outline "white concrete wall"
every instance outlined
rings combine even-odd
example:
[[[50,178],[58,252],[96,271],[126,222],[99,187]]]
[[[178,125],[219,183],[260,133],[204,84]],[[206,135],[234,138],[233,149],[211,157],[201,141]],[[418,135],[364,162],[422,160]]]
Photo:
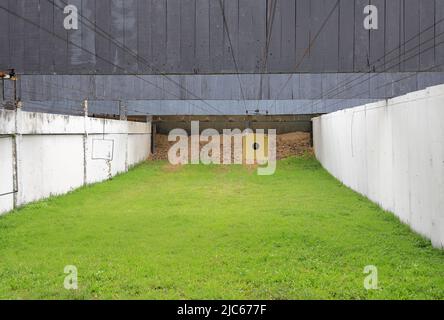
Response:
[[[317,158],[330,173],[345,184],[399,217],[401,221],[411,226],[413,230],[430,239],[435,247],[444,248],[444,84],[388,100],[336,112],[313,119],[314,148]]]
[[[128,153],[127,157],[128,165],[132,166],[146,159],[146,154],[150,154],[150,136],[143,134],[133,134],[128,136]]]
[[[24,204],[54,195],[59,195],[70,191],[83,185],[84,181],[83,168],[84,161],[83,152],[83,140],[81,136],[75,135],[30,135],[21,137],[18,173],[18,205]]]
[[[13,194],[9,193],[14,190],[13,181],[13,143],[12,138],[0,136],[0,196],[0,212],[8,211],[13,209]]]
[[[54,195],[58,195],[66,193],[85,184],[103,181],[119,173],[125,172],[130,167],[146,159],[150,155],[151,131],[151,124],[112,120],[29,112],[0,110],[0,213],[7,212],[18,206]],[[114,146],[112,159],[97,158],[93,156],[93,140],[111,140]],[[19,191],[14,194],[7,194],[15,190]]]

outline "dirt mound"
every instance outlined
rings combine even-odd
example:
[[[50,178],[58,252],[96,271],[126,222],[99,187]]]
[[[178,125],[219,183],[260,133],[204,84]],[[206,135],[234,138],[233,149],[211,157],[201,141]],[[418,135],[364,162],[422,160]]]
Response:
[[[301,155],[308,152],[312,152],[312,149],[310,145],[310,134],[303,132],[295,132],[291,133],[283,134],[277,136],[276,147],[277,155],[277,159],[283,159],[288,157],[293,156]],[[155,154],[151,156],[151,160],[168,160],[168,152],[171,146],[175,144],[175,142],[168,142],[168,135],[157,134],[155,138]],[[200,143],[201,149],[206,143],[205,141]],[[190,140],[192,138],[189,138],[189,145],[191,145]],[[233,160],[234,155],[232,155]]]
[[[170,148],[174,143],[175,142],[169,142],[168,139],[168,135],[156,134],[155,137],[155,153],[151,155],[151,159],[154,160],[167,160],[168,158],[168,151]]]
[[[276,148],[277,150],[277,159],[283,159],[292,156],[302,155],[303,154],[309,152],[311,153],[312,151],[310,140],[310,134],[305,132],[295,132],[291,133],[283,134],[277,136]]]

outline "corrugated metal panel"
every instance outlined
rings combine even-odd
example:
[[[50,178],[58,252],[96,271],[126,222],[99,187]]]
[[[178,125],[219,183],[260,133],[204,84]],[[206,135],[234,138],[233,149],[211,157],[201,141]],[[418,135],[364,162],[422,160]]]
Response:
[[[339,49],[339,70],[342,72],[353,72],[354,68],[354,37],[355,17],[354,13],[355,9],[355,5],[354,0],[341,0],[339,8],[339,37],[338,41]]]
[[[383,69],[389,72],[396,72],[400,70],[401,50],[400,44],[404,41],[401,37],[401,31],[403,30],[403,26],[400,22],[404,20],[401,15],[402,4],[402,0],[392,0],[386,1],[386,5],[385,30],[385,56],[381,59],[380,57],[376,58],[380,61],[375,61],[379,67],[382,63]],[[381,68],[377,68],[378,70]]]
[[[127,49],[124,56],[125,65],[124,66],[126,70],[130,73],[137,73],[139,70],[139,64],[144,64],[137,56],[139,55],[138,50],[138,26],[137,17],[138,4],[137,0],[125,0],[123,5],[124,15],[123,13],[124,21],[124,39],[123,43]]]
[[[435,5],[435,0],[424,0],[420,2],[420,30],[422,33],[419,38],[421,43],[420,48],[421,51],[419,65],[420,63],[420,70],[424,71],[428,70],[435,65],[435,32],[434,25],[435,21],[434,17]]]
[[[196,25],[195,60],[196,65],[195,68],[197,72],[203,72],[205,73],[211,71],[210,64],[210,31],[209,27],[210,21],[210,2],[205,0],[196,0]]]
[[[361,72],[365,72],[369,70],[370,48],[370,31],[364,28],[363,23],[365,15],[364,15],[363,11],[366,6],[370,4],[370,0],[355,0],[355,23],[354,27],[355,31],[354,61],[354,71]]]
[[[370,65],[375,65],[375,62],[382,58],[382,62],[385,54],[385,50],[386,20],[385,18],[386,14],[386,0],[371,0],[371,5],[375,5],[378,9],[378,29],[369,32],[370,38],[369,53],[369,57]],[[384,72],[385,70],[384,63],[376,63],[374,70],[380,72]]]
[[[60,8],[51,6],[47,1],[29,0],[7,0],[3,5],[24,18],[41,25],[42,30],[1,10],[0,26],[2,45],[0,52],[0,68],[14,67],[21,73],[100,74],[154,73],[148,65],[167,73],[236,73],[231,51],[232,49],[241,73],[256,73],[260,71],[265,50],[267,25],[270,21],[274,0],[223,0],[229,30],[233,48],[231,48],[223,24],[222,13],[218,0],[74,0],[69,3],[78,6],[80,14],[98,25],[91,29],[81,21],[79,30],[66,31],[63,27],[64,14]],[[444,31],[443,22],[432,28],[433,23],[443,17],[444,2],[439,0],[342,0],[303,60],[304,53],[327,17],[336,1],[330,0],[278,0],[274,20],[266,72],[273,73],[304,72],[360,72],[368,70],[369,65],[381,58],[386,61],[386,65],[378,64],[376,70],[381,71],[389,67],[391,71],[424,71],[443,61],[443,46],[424,52],[418,56],[419,52],[427,48],[427,44],[419,44]],[[369,4],[376,5],[379,13],[379,30],[369,31],[364,29],[364,7]],[[114,44],[98,30],[104,30],[116,41],[138,55],[139,59]],[[55,0],[56,5],[63,8],[65,3],[60,0]],[[399,67],[398,63],[405,58],[410,58]],[[426,29],[424,33],[417,37],[420,31]],[[297,64],[302,61],[301,65],[295,70]],[[437,70],[444,70],[443,65]]]
[[[126,75],[29,75],[22,77],[18,83],[22,90],[21,94],[24,99],[51,100],[67,99],[82,100],[86,98],[102,100],[136,99],[149,100],[195,100],[199,98],[210,100],[239,100],[243,99],[238,82],[237,75],[169,75],[168,79],[160,75],[148,75],[137,77]],[[268,74],[263,77],[261,99],[268,100],[313,99],[325,99],[384,98],[396,96],[401,92],[415,91],[426,87],[444,82],[444,72],[423,72],[419,73],[375,73],[361,74],[356,73],[274,74]],[[258,100],[261,74],[244,74],[239,76],[244,89],[245,100]]]
[[[311,57],[306,55],[306,50],[309,46],[311,37],[310,22],[311,18],[310,11],[310,0],[300,0],[296,2],[296,60],[295,65],[299,64],[298,70],[290,69],[291,71],[300,72],[308,72],[311,68]],[[270,72],[273,69],[269,69]]]
[[[166,54],[167,28],[166,30],[167,22],[167,4],[166,0],[151,0],[151,18],[150,16],[151,23],[151,40],[152,62],[157,69],[164,70],[166,69]],[[176,58],[179,59],[180,55]]]
[[[152,72],[151,66],[152,58],[151,23],[151,18],[152,6],[150,0],[138,0],[137,5],[137,17],[138,39],[137,37],[138,45],[138,53],[142,58],[145,63],[139,64],[139,73],[148,73]]]
[[[25,38],[24,45],[24,58],[23,64],[25,69],[34,70],[40,70],[40,57],[39,42],[40,38],[39,29],[34,27],[28,28],[24,34]],[[24,8],[23,13],[26,19],[31,21],[36,24],[40,24],[40,15],[39,0],[29,0]]]
[[[180,39],[180,57],[179,72],[194,72],[196,68],[195,58],[196,48],[196,0],[181,0],[180,3],[180,33],[179,31]]]
[[[320,72],[336,72],[339,67],[339,6],[333,13],[331,17],[327,22],[323,31],[322,31],[320,40],[322,44],[322,46],[318,51],[323,63],[322,69],[319,69]],[[322,16],[327,17],[335,1],[324,0],[322,4],[323,12]]]
[[[436,21],[435,33],[437,36],[440,35],[436,41],[435,57],[435,61],[436,65],[441,67],[439,67],[434,70],[444,70],[444,5],[442,0],[435,0],[435,23]]]
[[[11,15],[10,20],[9,32],[8,32],[10,44],[10,66],[19,70],[24,70],[25,42],[26,28],[30,27],[29,23],[25,25],[25,20],[17,19]],[[23,1],[9,0],[9,9],[18,15],[24,16],[24,9],[26,5]]]
[[[403,71],[416,71],[420,69],[419,61],[420,46],[420,37],[416,37],[420,31],[420,8],[419,1],[415,0],[404,0],[404,37],[403,41],[411,40],[403,46],[403,55],[402,60],[406,60],[403,64]]]
[[[3,69],[10,68],[10,63],[11,57],[9,41],[10,38],[9,31],[11,23],[10,21],[11,17],[6,11],[0,9],[0,43],[3,45],[0,45],[0,64]],[[8,8],[8,3],[6,0],[3,4]]]

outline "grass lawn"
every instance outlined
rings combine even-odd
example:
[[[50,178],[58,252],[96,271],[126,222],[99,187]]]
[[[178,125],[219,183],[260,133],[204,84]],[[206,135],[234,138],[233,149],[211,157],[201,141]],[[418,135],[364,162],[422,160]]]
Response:
[[[253,169],[239,166],[198,166],[172,167],[165,162],[146,163],[110,181],[80,189],[70,194],[30,205],[0,218],[0,298],[7,299],[45,298],[82,299],[146,298],[151,299],[359,299],[444,299],[444,252],[432,248],[429,242],[414,234],[393,216],[342,185],[321,168],[317,161],[310,157],[285,159],[278,163],[276,175],[259,177]],[[380,289],[367,291],[363,287],[365,265],[377,265]],[[65,265],[75,265],[78,269],[79,290],[64,290]]]

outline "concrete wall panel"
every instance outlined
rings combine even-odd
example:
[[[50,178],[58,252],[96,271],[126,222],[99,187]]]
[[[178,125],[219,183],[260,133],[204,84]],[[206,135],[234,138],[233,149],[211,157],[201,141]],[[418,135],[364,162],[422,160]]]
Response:
[[[151,147],[151,136],[144,134],[132,134],[128,136],[128,166],[132,166],[145,160],[150,153]]]
[[[313,119],[314,147],[317,158],[330,173],[351,188],[364,195],[385,209],[393,212],[416,232],[432,240],[434,246],[444,248],[443,238],[444,204],[443,198],[444,186],[444,112],[442,106],[444,102],[444,85],[429,88],[385,101],[365,105],[336,112]]]
[[[15,112],[8,110],[0,109],[0,134],[11,134],[15,133],[16,116]]]
[[[55,195],[63,194],[88,183],[100,182],[125,171],[131,166],[146,159],[150,154],[151,124],[60,115],[31,112],[0,110],[0,194],[14,192],[14,180],[17,184],[16,206],[18,206]],[[93,157],[93,139],[104,140],[112,140],[113,149],[112,158],[108,159]],[[9,194],[0,197],[0,214],[14,208],[14,195]],[[17,149],[13,148],[14,139],[7,135],[15,135]],[[14,179],[13,169],[17,165],[17,180]]]
[[[13,177],[13,168],[14,164],[13,159],[13,139],[9,137],[0,136],[0,154],[1,158],[0,165],[0,212],[5,212],[13,209],[13,196],[12,192],[14,192]]]
[[[87,142],[88,146],[86,155],[87,159],[87,183],[94,183],[103,181],[112,177],[117,174],[126,171],[126,152],[127,134],[92,134],[88,136]],[[113,141],[113,155],[111,160],[100,158],[93,158],[93,141],[97,139],[100,140],[109,140]]]
[[[52,136],[40,135],[33,135],[31,136],[23,136],[20,138],[20,155],[18,171],[20,182],[18,188],[18,205],[24,204],[54,195],[61,195],[83,185],[83,139],[81,135],[74,135],[66,136],[56,135]]]

